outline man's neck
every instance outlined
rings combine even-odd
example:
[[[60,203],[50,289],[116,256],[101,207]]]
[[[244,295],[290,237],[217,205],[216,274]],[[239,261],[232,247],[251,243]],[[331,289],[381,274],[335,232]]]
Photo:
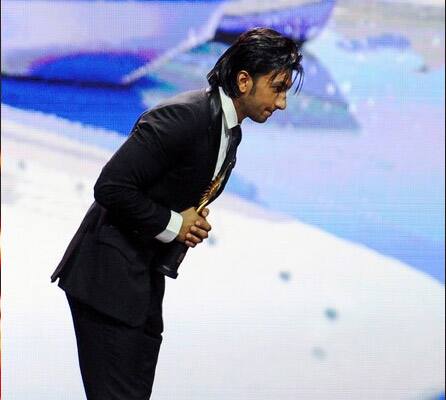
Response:
[[[243,110],[243,106],[240,101],[240,98],[232,98],[237,115],[238,123],[241,124],[244,118],[245,120],[246,116],[246,115]]]

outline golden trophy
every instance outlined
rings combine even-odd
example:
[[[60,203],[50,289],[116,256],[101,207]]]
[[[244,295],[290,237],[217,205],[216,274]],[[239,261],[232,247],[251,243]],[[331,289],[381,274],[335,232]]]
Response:
[[[184,242],[175,241],[169,244],[168,248],[157,263],[156,270],[171,278],[176,279],[178,275],[178,269],[188,250],[188,246]],[[215,178],[201,196],[198,207],[196,208],[196,212],[200,215],[204,208],[213,200],[221,186],[227,171],[232,167],[236,159],[232,159],[227,165]]]

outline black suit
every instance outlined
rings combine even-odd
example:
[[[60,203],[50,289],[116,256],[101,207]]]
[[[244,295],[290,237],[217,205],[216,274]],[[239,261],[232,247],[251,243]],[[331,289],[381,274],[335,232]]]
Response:
[[[71,302],[80,302],[77,308],[85,306],[105,317],[121,322],[131,327],[140,327],[147,323],[149,315],[153,314],[154,290],[159,292],[158,299],[160,304],[164,290],[164,278],[153,269],[157,259],[170,246],[153,239],[166,228],[170,218],[170,210],[178,212],[197,205],[202,193],[210,183],[215,169],[221,137],[222,109],[218,91],[201,90],[181,94],[167,101],[141,116],[135,124],[129,137],[104,167],[94,187],[95,202],[91,206],[52,277],[53,281],[59,278],[59,285],[67,294]],[[158,334],[162,331],[161,323]]]

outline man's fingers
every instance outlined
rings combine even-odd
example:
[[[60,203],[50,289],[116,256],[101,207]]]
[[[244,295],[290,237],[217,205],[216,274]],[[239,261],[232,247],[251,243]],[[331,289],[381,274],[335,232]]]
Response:
[[[205,218],[209,215],[209,210],[208,208],[204,208],[201,212],[201,216]]]
[[[200,237],[202,239],[206,239],[208,236],[208,232],[205,230],[195,226],[192,226],[191,229],[192,234],[193,234]]]
[[[200,237],[195,235],[196,234],[188,233],[186,236],[186,241],[188,241],[197,244],[201,242],[203,240]]]
[[[195,222],[195,226],[196,226],[207,231],[210,231],[212,229],[210,224],[204,219],[200,219]]]

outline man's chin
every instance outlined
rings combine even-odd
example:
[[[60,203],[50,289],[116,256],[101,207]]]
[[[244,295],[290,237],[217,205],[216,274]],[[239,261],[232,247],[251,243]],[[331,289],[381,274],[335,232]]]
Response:
[[[250,117],[251,120],[257,123],[265,123],[267,120],[269,116],[257,116],[255,117]]]

